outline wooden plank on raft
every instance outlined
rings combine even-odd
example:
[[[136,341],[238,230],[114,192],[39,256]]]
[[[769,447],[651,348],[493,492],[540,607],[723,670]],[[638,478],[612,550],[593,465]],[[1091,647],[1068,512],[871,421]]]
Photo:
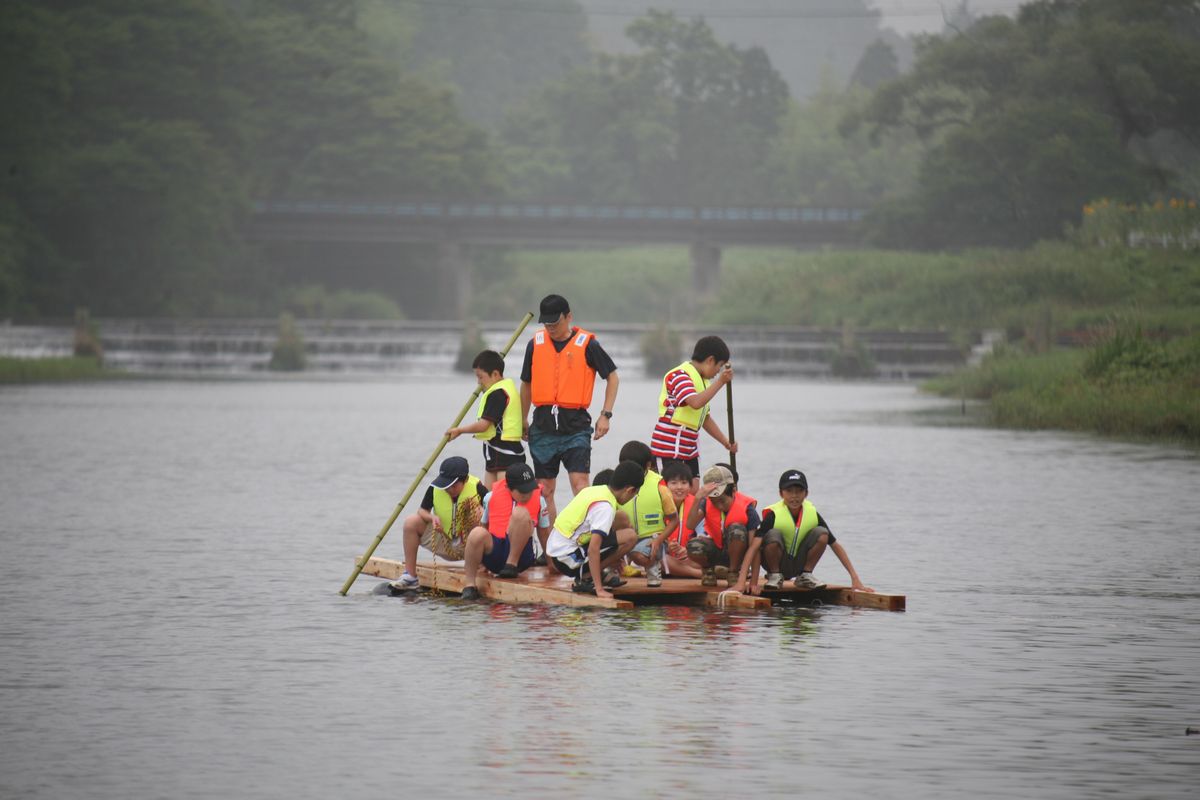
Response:
[[[906,610],[906,596],[856,591],[850,587],[831,585],[818,590],[798,589],[789,583],[777,590],[766,590],[759,596],[731,592],[724,582],[715,587],[704,587],[698,579],[666,579],[661,587],[648,587],[644,578],[629,578],[626,585],[613,590],[615,598],[600,598],[571,591],[571,579],[547,568],[532,568],[517,578],[503,580],[491,577],[482,569],[477,577],[476,585],[482,595],[497,601],[513,603],[540,603],[572,606],[628,609],[638,605],[700,605],[717,608],[738,609],[764,609],[781,600],[897,611]],[[439,561],[433,564],[418,564],[418,576],[423,587],[460,595],[465,584],[462,564]],[[363,574],[396,581],[404,571],[401,561],[372,557],[364,567]]]
[[[772,604],[770,598],[739,593],[728,590],[722,591],[711,591],[706,593],[705,606],[728,609],[759,609],[770,608]]]
[[[626,609],[634,607],[632,601],[615,598],[601,598],[591,595],[571,592],[571,579],[542,568],[527,569],[518,579],[504,580],[489,577],[481,570],[476,581],[476,586],[482,595],[490,599],[512,603],[539,603],[579,607],[592,607]],[[465,585],[462,565],[442,562],[436,564],[418,563],[417,574],[422,587],[460,595]],[[404,570],[402,562],[374,557],[363,567],[363,574],[393,580],[398,579]]]
[[[817,590],[818,600],[830,604],[855,607],[894,611],[904,611],[906,607],[906,596],[873,592],[858,591],[848,587],[840,587],[828,586],[824,589]]]

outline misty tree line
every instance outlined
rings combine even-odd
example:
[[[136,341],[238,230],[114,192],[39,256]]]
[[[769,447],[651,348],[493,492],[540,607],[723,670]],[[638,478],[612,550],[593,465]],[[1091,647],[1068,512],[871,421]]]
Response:
[[[1021,245],[1062,234],[1087,202],[1103,196],[1133,202],[1161,195],[1199,193],[1196,161],[1200,87],[1200,8],[1184,0],[1044,0],[1024,6],[1016,18],[961,19],[957,30],[918,41],[914,67],[900,74],[893,48],[881,41],[865,49],[849,85],[826,74],[819,91],[798,102],[764,49],[721,43],[705,21],[652,12],[628,25],[631,53],[607,54],[589,51],[585,10],[573,0],[508,0],[501,9],[482,0],[450,4],[371,0],[9,0],[0,6],[0,91],[7,113],[0,140],[5,161],[0,199],[0,315],[64,314],[81,304],[100,314],[250,314],[273,310],[282,278],[279,265],[244,243],[239,232],[254,198],[500,197],[608,202],[829,204],[873,207],[872,238],[883,246],[921,248],[990,244]]]

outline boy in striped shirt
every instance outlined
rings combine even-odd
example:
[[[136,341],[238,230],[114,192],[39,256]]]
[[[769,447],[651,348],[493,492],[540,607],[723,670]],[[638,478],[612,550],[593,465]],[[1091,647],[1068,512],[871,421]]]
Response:
[[[672,459],[683,461],[691,469],[693,493],[699,488],[699,430],[703,429],[731,453],[737,453],[737,443],[730,441],[709,413],[709,402],[733,377],[733,370],[729,362],[730,352],[726,343],[718,336],[704,336],[696,342],[691,358],[666,373],[660,392],[658,418],[651,440],[651,454],[664,461]]]

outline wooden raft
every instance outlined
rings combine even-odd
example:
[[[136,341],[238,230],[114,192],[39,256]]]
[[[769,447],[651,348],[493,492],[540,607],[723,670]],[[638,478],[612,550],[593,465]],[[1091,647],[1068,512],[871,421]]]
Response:
[[[780,590],[765,590],[759,597],[731,592],[723,581],[716,587],[702,586],[699,579],[664,579],[662,587],[646,587],[646,578],[636,577],[626,578],[627,584],[613,590],[614,598],[604,598],[571,592],[572,580],[551,569],[534,567],[514,579],[497,579],[481,568],[477,574],[476,586],[482,596],[493,600],[511,603],[539,603],[560,605],[628,609],[638,605],[695,605],[719,608],[755,609],[768,608],[778,601],[789,599],[804,603],[848,606],[897,611],[905,610],[906,596],[857,591],[849,587],[831,585],[815,590],[796,589],[788,582]],[[462,564],[439,561],[435,564],[419,563],[417,570],[422,588],[461,595],[465,582]],[[403,562],[372,556],[363,568],[363,574],[396,581],[403,573]]]

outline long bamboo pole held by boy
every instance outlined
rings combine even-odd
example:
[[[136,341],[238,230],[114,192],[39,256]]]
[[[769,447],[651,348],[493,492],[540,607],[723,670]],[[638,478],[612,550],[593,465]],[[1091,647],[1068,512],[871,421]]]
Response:
[[[728,437],[730,443],[736,442],[734,430],[734,416],[732,386],[732,380],[726,386]],[[736,473],[736,453],[730,450],[730,464]]]
[[[387,521],[366,552],[356,563],[354,571],[340,590],[342,597],[346,594],[392,526],[434,462],[450,440],[444,433],[442,438],[419,472]],[[534,316],[532,312],[528,311],[500,353],[502,357],[506,356],[517,339]],[[478,398],[482,388],[478,386],[451,424],[447,428],[455,427],[461,422]]]

